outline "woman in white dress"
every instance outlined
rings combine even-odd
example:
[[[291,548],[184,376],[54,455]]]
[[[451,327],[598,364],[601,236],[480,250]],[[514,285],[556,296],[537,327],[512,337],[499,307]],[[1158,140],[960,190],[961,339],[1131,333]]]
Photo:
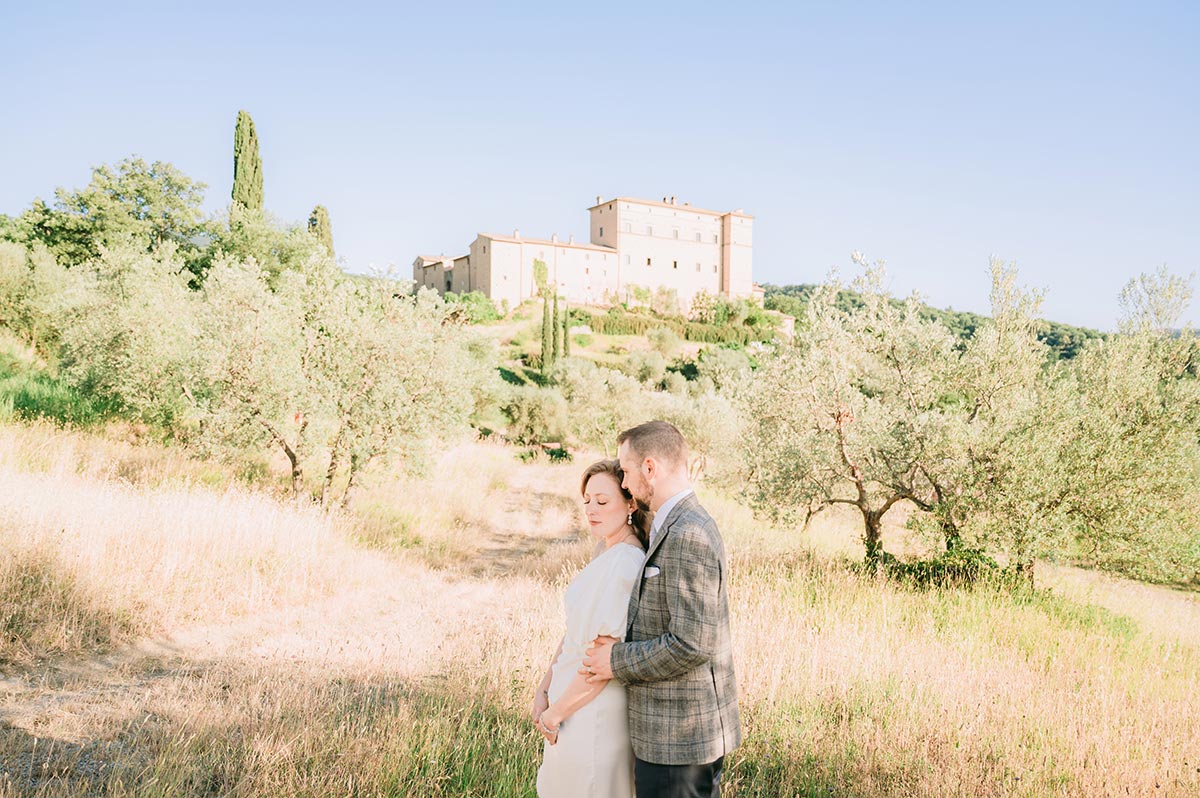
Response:
[[[614,680],[603,684],[590,684],[578,673],[586,650],[597,636],[606,636],[621,640],[625,635],[629,597],[643,565],[649,529],[649,517],[622,487],[623,476],[617,460],[603,460],[592,465],[582,474],[581,493],[591,535],[599,542],[593,560],[574,577],[565,592],[566,632],[536,693],[531,710],[533,722],[545,739],[543,762],[536,777],[538,798],[631,798],[634,794],[634,757],[629,736],[625,687]]]

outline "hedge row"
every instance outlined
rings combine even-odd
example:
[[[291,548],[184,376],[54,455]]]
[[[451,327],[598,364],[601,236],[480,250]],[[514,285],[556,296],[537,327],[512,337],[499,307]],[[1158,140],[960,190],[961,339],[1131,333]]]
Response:
[[[588,322],[594,332],[609,335],[644,335],[654,328],[669,328],[686,340],[705,343],[745,345],[756,340],[772,340],[773,331],[767,330],[760,332],[746,326],[720,326],[687,321],[676,321],[639,314],[610,314],[592,316]]]

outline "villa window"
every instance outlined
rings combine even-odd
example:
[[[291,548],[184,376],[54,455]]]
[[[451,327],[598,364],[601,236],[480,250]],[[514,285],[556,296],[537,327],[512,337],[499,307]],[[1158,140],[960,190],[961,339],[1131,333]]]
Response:
[[[699,273],[701,272],[701,263],[697,262],[696,265],[696,272]]]
[[[625,264],[628,265],[630,264],[630,255],[626,254],[625,257]]]
[[[679,239],[679,231],[680,230],[676,229],[673,232],[673,238],[675,239]]]
[[[678,261],[673,261],[673,269],[678,269]]]
[[[599,236],[602,237],[604,236],[604,229],[605,228],[601,227],[599,229]]]
[[[718,243],[718,236],[719,235],[715,234],[713,236],[713,242],[711,242],[715,244]]]
[[[652,259],[649,257],[647,257],[646,262],[647,267],[650,267],[652,264]]]
[[[716,274],[718,273],[718,266],[714,264],[713,267],[713,273]]]
[[[646,229],[646,235],[651,236],[653,235],[653,227],[648,225]]]
[[[700,243],[701,239],[701,234],[697,232],[695,235],[695,241]]]
[[[623,224],[623,232],[627,233],[631,232],[631,225],[628,221]]]

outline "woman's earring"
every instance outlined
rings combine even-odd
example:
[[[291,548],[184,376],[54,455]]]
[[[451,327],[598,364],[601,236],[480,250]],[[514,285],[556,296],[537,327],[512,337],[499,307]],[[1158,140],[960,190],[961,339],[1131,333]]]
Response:
[[[627,523],[629,526],[633,526],[633,513],[634,512],[630,511],[627,517]]]

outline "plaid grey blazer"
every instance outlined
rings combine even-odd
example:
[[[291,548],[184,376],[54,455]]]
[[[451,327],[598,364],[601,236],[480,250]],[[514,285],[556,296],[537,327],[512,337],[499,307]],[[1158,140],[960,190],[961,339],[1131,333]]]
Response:
[[[678,503],[664,522],[659,537],[648,549],[641,576],[630,597],[626,642],[613,645],[612,668],[615,678],[627,686],[629,725],[634,753],[642,761],[669,765],[709,763],[727,754],[742,741],[732,654],[727,589],[727,558],[717,525],[692,493]]]

